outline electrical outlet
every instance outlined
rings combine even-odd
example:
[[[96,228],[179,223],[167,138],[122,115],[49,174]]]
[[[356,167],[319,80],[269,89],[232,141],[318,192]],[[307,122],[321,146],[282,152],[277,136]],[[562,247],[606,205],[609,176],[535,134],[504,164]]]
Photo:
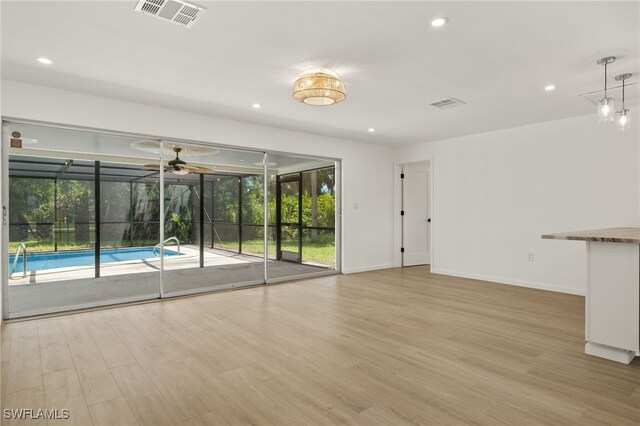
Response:
[[[534,252],[528,252],[528,261],[533,262],[534,260]]]

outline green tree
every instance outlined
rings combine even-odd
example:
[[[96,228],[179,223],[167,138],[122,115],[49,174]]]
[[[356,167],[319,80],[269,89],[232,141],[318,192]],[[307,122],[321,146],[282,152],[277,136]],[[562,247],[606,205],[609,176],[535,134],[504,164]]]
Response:
[[[50,241],[52,229],[51,225],[46,225],[54,222],[54,181],[50,179],[21,178],[10,178],[9,187],[9,207],[10,241],[15,242],[22,242],[31,238],[40,241]]]

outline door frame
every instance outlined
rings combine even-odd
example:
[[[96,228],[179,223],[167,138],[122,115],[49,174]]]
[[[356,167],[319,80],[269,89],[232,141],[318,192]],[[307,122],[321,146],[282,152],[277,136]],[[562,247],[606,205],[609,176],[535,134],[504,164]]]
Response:
[[[279,261],[287,261],[302,264],[302,192],[302,172],[295,172],[297,173],[285,175],[279,175],[276,176],[276,259]],[[282,258],[282,250],[281,246],[282,240],[282,195],[281,185],[284,183],[292,183],[295,182],[298,184],[298,224],[285,224],[285,226],[297,226],[298,236],[298,260],[296,261]],[[286,178],[282,179],[282,176]]]
[[[436,261],[435,240],[437,221],[434,214],[435,210],[435,198],[434,183],[435,177],[434,157],[421,157],[412,160],[398,161],[394,162],[394,211],[393,215],[394,219],[394,245],[393,249],[394,253],[394,267],[403,267],[401,247],[402,249],[402,244],[403,233],[401,212],[402,210],[402,185],[401,174],[405,165],[421,162],[427,162],[428,174],[428,213],[431,220],[428,238],[430,265],[430,269],[434,271]]]
[[[3,319],[8,318],[9,311],[8,294],[8,272],[9,270],[8,263],[4,260],[9,258],[9,195],[9,178],[8,155],[9,147],[7,143],[10,139],[4,121],[1,122],[0,155],[0,205],[1,209],[0,228],[0,300],[2,307],[0,314],[0,325],[3,321]]]

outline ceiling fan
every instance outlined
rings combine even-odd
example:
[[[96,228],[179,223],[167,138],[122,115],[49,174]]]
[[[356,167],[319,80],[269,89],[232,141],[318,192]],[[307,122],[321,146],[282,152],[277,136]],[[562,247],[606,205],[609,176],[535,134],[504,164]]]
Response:
[[[164,167],[164,171],[167,171],[177,175],[186,175],[190,173],[198,173],[202,174],[213,173],[213,169],[197,166],[189,165],[184,161],[179,158],[179,154],[182,150],[182,148],[174,146],[173,150],[176,154],[176,158],[167,162],[167,165]],[[160,170],[160,165],[156,163],[144,164],[145,168],[156,170]]]

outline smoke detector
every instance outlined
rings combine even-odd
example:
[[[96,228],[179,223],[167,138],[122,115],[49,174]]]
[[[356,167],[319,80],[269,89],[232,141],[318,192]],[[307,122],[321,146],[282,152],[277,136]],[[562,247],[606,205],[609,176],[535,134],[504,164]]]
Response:
[[[449,108],[465,104],[465,102],[455,98],[448,98],[446,99],[435,102],[429,104],[432,106],[441,109]]]
[[[187,28],[191,28],[197,19],[202,15],[205,10],[203,7],[180,0],[140,0],[135,9],[137,12],[153,16],[158,18]]]

